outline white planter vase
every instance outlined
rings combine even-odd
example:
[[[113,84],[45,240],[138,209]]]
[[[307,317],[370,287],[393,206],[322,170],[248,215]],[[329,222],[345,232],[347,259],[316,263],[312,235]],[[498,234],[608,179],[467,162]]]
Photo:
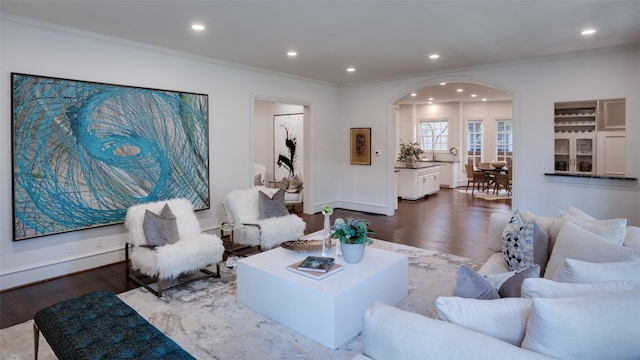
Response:
[[[362,260],[364,253],[366,244],[351,244],[341,243],[341,249],[343,257],[347,263],[354,264],[358,263]]]

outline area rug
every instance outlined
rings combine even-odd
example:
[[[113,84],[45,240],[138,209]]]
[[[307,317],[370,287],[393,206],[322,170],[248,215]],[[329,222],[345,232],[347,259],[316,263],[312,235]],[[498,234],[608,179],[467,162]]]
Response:
[[[159,299],[141,287],[118,295],[124,301],[150,322],[198,359],[350,359],[361,351],[361,338],[359,334],[335,350],[327,348],[266,317],[259,314],[239,304],[236,299],[236,282],[235,269],[222,268],[222,278],[198,281],[185,286],[164,292],[163,297]],[[409,261],[409,295],[396,305],[400,308],[435,318],[434,302],[437,297],[451,295],[454,277],[459,266],[464,263],[475,269],[479,268],[480,264],[468,258],[377,240],[372,246],[408,255]],[[0,331],[0,359],[33,359],[33,319]],[[39,359],[56,359],[51,349],[41,336]]]
[[[511,194],[505,190],[499,190],[497,194],[493,194],[493,190],[489,190],[489,192],[482,192],[477,190],[473,192],[473,196],[481,199],[488,200],[503,200],[512,198]],[[460,188],[456,191],[463,193],[469,194],[471,197],[472,193],[472,189],[466,190],[464,188]]]

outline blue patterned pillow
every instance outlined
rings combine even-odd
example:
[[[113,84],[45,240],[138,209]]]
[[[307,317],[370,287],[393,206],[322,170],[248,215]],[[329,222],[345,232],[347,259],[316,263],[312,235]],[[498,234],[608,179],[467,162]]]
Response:
[[[506,264],[510,270],[519,270],[526,269],[534,265],[540,265],[540,273],[543,274],[548,260],[548,245],[549,241],[547,233],[533,220],[525,222],[520,213],[516,210],[503,232],[502,237],[502,253]]]

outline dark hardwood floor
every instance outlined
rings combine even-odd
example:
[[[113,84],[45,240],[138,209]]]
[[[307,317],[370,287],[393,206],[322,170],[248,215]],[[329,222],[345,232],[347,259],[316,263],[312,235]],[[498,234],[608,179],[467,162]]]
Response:
[[[416,201],[400,200],[398,209],[395,216],[387,216],[336,209],[331,218],[354,216],[361,217],[370,222],[370,229],[375,232],[372,237],[426,249],[440,251],[483,261],[489,257],[490,253],[486,246],[486,237],[489,215],[493,212],[511,213],[511,200],[487,201],[451,189],[442,189],[438,194]],[[108,290],[119,293],[138,287],[134,282],[125,280],[124,263],[120,262],[102,267],[18,288],[0,292],[0,328],[5,328],[32,319],[35,312],[58,302],[77,297],[98,290]],[[299,214],[307,223],[306,234],[323,228],[323,216],[319,213],[312,215]]]

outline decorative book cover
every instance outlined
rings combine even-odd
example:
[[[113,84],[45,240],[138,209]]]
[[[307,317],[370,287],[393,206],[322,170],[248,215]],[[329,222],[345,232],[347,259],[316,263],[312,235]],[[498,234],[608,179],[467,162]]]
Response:
[[[298,265],[297,269],[300,270],[325,273],[330,269],[334,262],[334,258],[326,257],[312,256],[308,256]]]
[[[329,276],[339,272],[343,270],[342,265],[338,264],[333,264],[329,270],[325,272],[310,271],[304,270],[299,270],[298,268],[302,261],[300,261],[290,265],[286,267],[288,270],[301,275],[318,280],[323,279]]]

